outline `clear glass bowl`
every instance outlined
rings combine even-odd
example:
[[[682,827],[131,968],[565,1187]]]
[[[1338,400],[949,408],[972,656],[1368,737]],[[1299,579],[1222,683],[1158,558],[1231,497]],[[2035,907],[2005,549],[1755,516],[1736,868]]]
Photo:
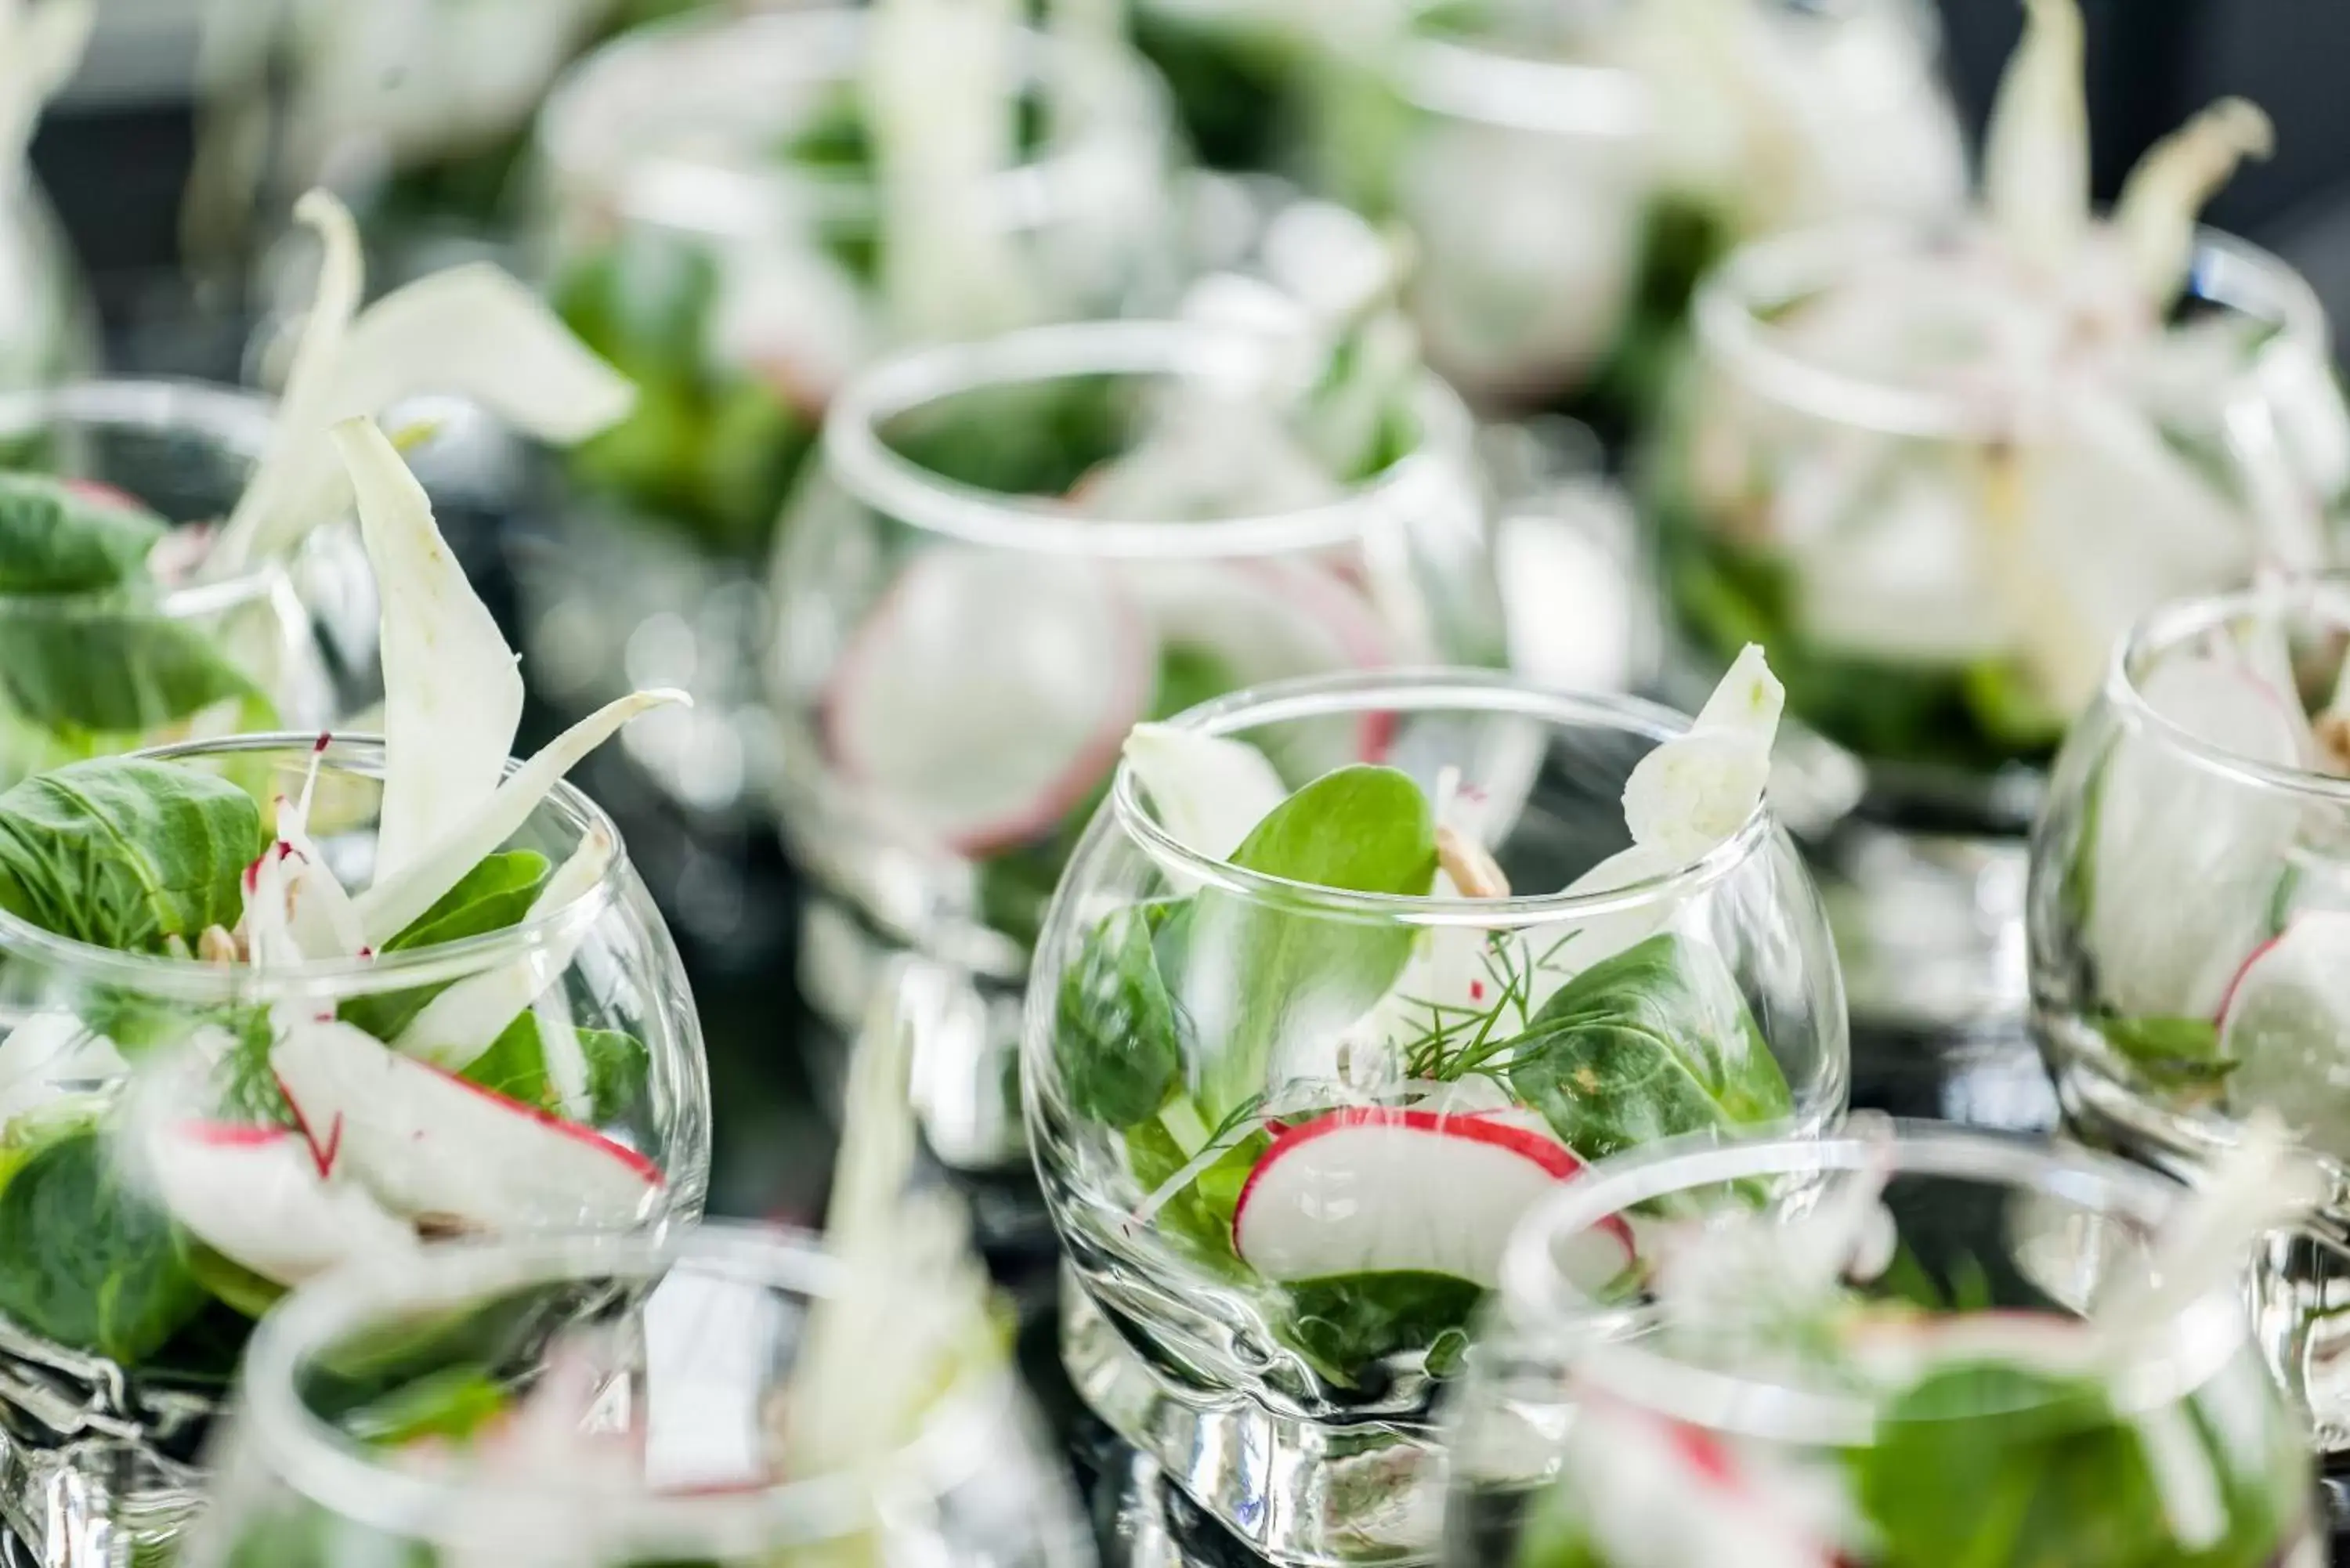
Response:
[[[1321,183],[1365,211],[1396,215],[1419,244],[1410,300],[1433,364],[1475,401],[1526,405],[1596,389],[1635,411],[1659,393],[1697,279],[1741,237],[1861,213],[1933,216],[1954,211],[1964,194],[1965,155],[1954,112],[1935,74],[1940,36],[1932,7],[1903,0],[1820,6],[1742,0],[1755,15],[1713,47],[1749,51],[1740,65],[1704,58],[1704,39],[1648,37],[1660,7],[1504,4],[1424,14],[1391,40],[1329,42],[1341,58],[1316,112]],[[1731,93],[1729,72],[1743,73],[1743,93]]]
[[[2350,425],[2328,375],[2329,328],[2308,285],[2272,256],[2204,231],[2177,318],[2244,338],[2233,362],[2125,382],[2127,366],[2094,366],[2175,457],[2142,468],[2082,441],[2030,438],[2050,425],[2012,408],[1996,385],[1980,396],[1862,374],[1809,353],[1777,325],[1789,312],[1836,297],[1877,267],[1922,265],[1964,237],[1923,228],[1861,226],[1807,231],[1749,245],[1708,281],[1695,306],[1697,355],[1647,464],[1644,488],[1683,673],[1694,691],[1749,641],[1763,642],[1787,689],[1788,713],[1824,742],[1794,747],[1827,805],[1813,826],[1858,1017],[1941,1023],[2018,1015],[2022,1000],[2022,838],[2039,805],[2045,764],[2095,681],[2106,649],[2136,618],[2171,597],[2237,587],[2261,564],[2314,565],[2329,556]],[[2069,643],[2046,634],[2058,623],[2076,628]]]
[[[194,1568],[266,1563],[274,1568],[338,1568],[361,1562],[523,1568],[644,1568],[691,1562],[723,1568],[795,1563],[931,1563],[945,1568],[1083,1568],[1093,1557],[1058,1461],[1005,1360],[978,1360],[940,1394],[916,1438],[876,1471],[774,1479],[792,1451],[777,1418],[812,1307],[837,1288],[837,1267],[814,1236],[719,1224],[660,1239],[589,1239],[448,1248],[399,1278],[345,1272],[301,1291],[254,1336],[235,1418],[224,1428],[213,1505],[180,1561]],[[484,1407],[522,1400],[504,1432],[475,1424]],[[540,1406],[576,1399],[576,1420],[551,1424]],[[413,1415],[435,1407],[454,1418],[435,1428]],[[392,1426],[384,1415],[405,1398],[411,1415]],[[530,1438],[505,1440],[525,1420],[536,1423]]]
[[[285,1207],[269,1162],[296,1157],[340,1169],[345,1156],[385,1206],[346,1229],[384,1244],[487,1228],[648,1227],[699,1216],[708,1177],[708,1093],[700,1032],[680,958],[623,852],[617,850],[600,883],[567,907],[483,937],[276,972],[93,948],[0,913],[0,1221],[10,1240],[0,1280],[0,1517],[59,1568],[101,1568],[168,1542],[197,1502],[196,1449],[257,1315],[277,1291],[204,1242],[234,1224],[249,1246],[332,1247],[345,1229],[307,1225],[307,1210]],[[335,1114],[333,1128],[292,1127],[275,1063],[254,1047],[284,1035],[286,1010],[336,1015],[384,1039],[446,985],[521,964],[550,985],[529,1014],[539,1050],[535,1088],[521,1053],[493,1048],[468,1074],[504,1063],[504,1105],[485,1089],[441,1106],[404,1109],[387,1078],[380,1128],[354,1104]],[[308,826],[315,843],[348,886],[365,882],[383,769],[380,741],[337,738],[325,749]],[[263,803],[299,790],[315,752],[313,736],[273,734],[191,743],[146,754],[216,771]],[[599,808],[563,784],[507,843],[559,864],[592,832],[618,836]],[[470,1174],[420,1220],[385,1220],[406,1206],[385,1182],[401,1137],[442,1138],[434,1169]],[[577,1074],[565,1070],[556,1039],[577,1043]],[[512,1121],[475,1124],[486,1106],[513,1109]],[[485,1132],[443,1129],[497,1127],[511,1147],[493,1148]],[[415,1267],[404,1244],[391,1269]]]
[[[192,580],[212,524],[227,516],[270,435],[270,405],[248,394],[196,383],[100,381],[0,395],[0,466],[92,482],[131,495],[177,526],[156,548],[161,586],[148,603],[127,603],[120,591],[64,595],[0,594],[0,786],[66,762],[172,742],[263,729],[320,729],[348,721],[381,699],[376,589],[354,519],[336,519],[314,530],[296,555],[213,583]]]
[[[1030,981],[1023,1058],[1030,1142],[1066,1256],[1063,1352],[1080,1396],[1212,1515],[1276,1561],[1392,1563],[1425,1558],[1435,1540],[1425,1491],[1440,1452],[1429,1404],[1466,1346],[1466,1325],[1516,1216],[1586,1162],[1677,1131],[1746,1137],[1789,1125],[1815,1132],[1842,1113],[1849,1067],[1842,992],[1823,911],[1791,841],[1762,811],[1696,863],[1609,892],[1424,899],[1336,891],[1246,871],[1183,847],[1154,815],[1131,768],[1122,767],[1063,877]],[[1250,742],[1279,763],[1353,738],[1437,794],[1452,767],[1512,889],[1557,889],[1628,844],[1620,797],[1633,763],[1690,722],[1631,699],[1550,695],[1475,670],[1351,673],[1244,691],[1190,711],[1179,725]],[[1424,961],[1430,994],[1367,984]]]
[[[98,327],[70,246],[47,197],[27,170],[19,170],[14,179],[0,178],[0,391],[47,386],[92,371],[98,360]]]
[[[2240,594],[2169,606],[2141,623],[2119,654],[2104,689],[2060,753],[2032,849],[2029,916],[2033,1025],[2076,1127],[2189,1179],[2256,1111],[2278,1116],[2330,1169],[2335,1195],[2304,1238],[2274,1250],[2264,1271],[2263,1327],[2282,1376],[2313,1409],[2329,1448],[2350,1446],[2350,1349],[2334,1315],[2350,1291],[2350,1064],[2345,1054],[2350,969],[2329,942],[2350,915],[2350,783],[2295,752],[2284,675],[2308,681],[2321,705],[2350,632],[2350,579],[2330,576],[2276,582]],[[2199,696],[2182,688],[2207,675],[2226,682],[2256,667],[2264,673]]]
[[[2277,1396],[2248,1339],[2240,1282],[2230,1279],[2101,1366],[2071,1324],[2102,1290],[2147,1281],[2149,1235],[2179,1207],[2180,1188],[2113,1158],[1929,1123],[1899,1123],[1888,1137],[1853,1136],[1711,1148],[1667,1146],[1617,1160],[1560,1191],[1512,1240],[1502,1295],[1449,1415],[1455,1445],[1445,1521],[1447,1563],[1589,1568],[1706,1563],[2080,1564],[2188,1562],[2253,1568],[2324,1561],[2305,1431]],[[1842,1328],[1844,1350],[1823,1360],[1735,1349],[1722,1338],[1746,1298],[1693,1334],[1641,1292],[1592,1294],[1582,1243],[1604,1229],[1685,1223],[1760,1204],[1791,1222],[1811,1214],[1834,1178],[1888,1174],[1870,1252],[1891,1261]]]
[[[862,377],[833,409],[820,466],[794,503],[776,555],[770,589],[779,608],[772,682],[784,753],[783,829],[820,893],[803,947],[802,988],[821,1013],[845,1030],[863,1021],[890,953],[910,949],[966,978],[980,993],[915,1069],[932,1143],[956,1164],[1019,1161],[1016,1001],[1049,895],[1107,782],[1128,728],[1262,680],[1399,663],[1503,661],[1502,632],[1463,409],[1430,378],[1411,397],[1414,429],[1399,455],[1366,478],[1317,471],[1315,503],[1263,515],[1085,517],[1064,498],[1140,441],[1156,401],[1253,373],[1258,344],[1245,335],[1182,322],[1059,325],[900,356]],[[1243,490],[1263,477],[1244,454],[1232,475]]]

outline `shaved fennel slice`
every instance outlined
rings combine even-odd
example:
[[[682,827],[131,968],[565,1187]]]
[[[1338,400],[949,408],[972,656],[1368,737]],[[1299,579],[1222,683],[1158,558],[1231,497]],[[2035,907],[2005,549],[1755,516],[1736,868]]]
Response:
[[[404,869],[442,826],[473,811],[495,790],[520,722],[525,691],[514,652],[442,538],[425,493],[373,421],[360,417],[337,425],[332,433],[358,494],[362,534],[382,604],[386,769],[379,826],[376,877],[380,881]]]
[[[1124,743],[1123,752],[1166,830],[1186,847],[1217,859],[1229,859],[1257,824],[1283,803],[1288,793],[1272,764],[1257,748],[1244,742],[1161,723],[1137,723]]]
[[[514,962],[457,981],[433,998],[392,1043],[395,1050],[459,1073],[487,1051],[509,1024],[560,980],[587,935],[584,927],[563,935]],[[547,918],[593,890],[602,880],[612,862],[616,846],[609,834],[598,826],[549,878],[528,909],[526,921]],[[576,1033],[570,1043],[577,1052]]]
[[[83,56],[95,24],[96,0],[47,0],[39,5],[10,0],[0,10],[0,167],[20,168],[35,126],[44,107],[72,75]]]
[[[2090,228],[2090,164],[2084,76],[2084,28],[2076,0],[2027,0],[2027,21],[2022,39],[2006,66],[1988,123],[1983,152],[1982,197],[1992,224],[2017,254],[2048,268],[2062,268],[2074,257]]]
[[[371,886],[356,899],[369,944],[379,948],[421,915],[481,860],[497,850],[526,820],[569,771],[628,722],[649,710],[671,702],[691,704],[685,692],[664,690],[637,692],[617,700],[570,727],[512,774],[471,815],[445,830],[400,872]]]
[[[2135,279],[2152,310],[2166,309],[2184,284],[2192,253],[2197,215],[2246,158],[2264,160],[2273,154],[2274,130],[2265,112],[2242,98],[2220,99],[2149,149],[2127,177],[2109,219]]]
[[[314,461],[322,432],[315,411],[322,401],[364,290],[364,259],[356,224],[348,209],[329,192],[314,189],[296,202],[295,218],[317,231],[322,246],[320,270],[312,303],[297,338],[268,446],[201,566],[199,576],[215,579],[234,575],[299,535],[299,531],[319,520],[316,514],[304,515],[303,475]]]
[[[298,951],[311,959],[359,956],[367,947],[355,905],[308,833],[308,822],[328,736],[321,735],[313,748],[304,787],[296,800],[279,794],[275,799],[276,836],[287,871],[286,927]]]
[[[1659,744],[1636,764],[1624,790],[1625,814],[1635,845],[1662,852],[1679,865],[1694,861],[1736,835],[1761,802],[1769,777],[1771,748],[1784,705],[1784,689],[1771,671],[1759,644],[1745,647],[1699,714],[1690,732]]]

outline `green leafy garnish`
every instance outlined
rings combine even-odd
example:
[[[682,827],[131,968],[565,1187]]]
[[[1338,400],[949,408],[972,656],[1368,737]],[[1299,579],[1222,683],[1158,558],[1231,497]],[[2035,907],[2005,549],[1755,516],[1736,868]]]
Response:
[[[1409,959],[1418,930],[1388,920],[1354,920],[1210,889],[1195,898],[1179,998],[1196,1032],[1192,1092],[1202,1115],[1217,1120],[1264,1088],[1267,1073],[1284,1040],[1328,1036],[1357,1020],[1390,989]],[[1433,814],[1412,778],[1392,768],[1356,763],[1332,772],[1298,790],[1258,825],[1231,858],[1241,868],[1318,888],[1390,895],[1426,896],[1436,868]]]
[[[1293,1309],[1284,1334],[1304,1354],[1325,1367],[1334,1382],[1352,1384],[1357,1370],[1395,1353],[1430,1345],[1441,1335],[1461,1331],[1484,1294],[1474,1282],[1448,1274],[1416,1272],[1386,1272],[1289,1282],[1284,1286]]]
[[[2221,1054],[2220,1029],[2213,1020],[2191,1017],[2126,1017],[2108,1014],[2097,1020],[2097,1027],[2110,1045],[2132,1063],[2151,1082],[2172,1090],[2206,1089],[2220,1082],[2241,1064]]]
[[[556,1115],[571,1115],[547,1070],[544,1038],[536,1013],[526,1012],[518,1015],[482,1055],[467,1065],[461,1076],[492,1091]],[[588,1106],[582,1121],[602,1124],[619,1118],[642,1095],[650,1072],[650,1053],[641,1042],[625,1033],[577,1027],[574,1030],[584,1061]]]
[[[161,517],[138,508],[88,496],[56,479],[38,474],[0,472],[0,594],[45,596],[88,593],[110,588],[143,574],[146,557],[169,528]]]
[[[136,1189],[109,1158],[100,1129],[86,1126],[57,1137],[16,1169],[0,1193],[0,1312],[23,1327],[61,1345],[97,1352],[118,1362],[135,1365],[153,1355],[204,1307],[208,1295],[189,1267],[187,1244],[168,1216]]]
[[[421,949],[485,935],[511,928],[524,919],[550,871],[546,857],[530,849],[495,853],[483,859],[423,914],[384,944],[384,951]]]
[[[0,795],[0,908],[59,936],[122,951],[160,952],[174,939],[192,945],[210,926],[234,927],[242,913],[241,876],[265,845],[255,801],[234,784],[195,769],[128,758],[105,758],[77,763],[24,781]]]
[[[512,1397],[484,1364],[466,1363],[436,1369],[343,1414],[338,1423],[345,1433],[361,1443],[395,1448],[428,1437],[460,1441],[469,1439],[509,1407]]]
[[[1078,959],[1064,972],[1056,1002],[1055,1043],[1063,1085],[1075,1115],[1115,1127],[1127,1127],[1153,1116],[1183,1071],[1187,1024],[1160,974],[1152,940],[1151,922],[1141,906],[1113,911],[1087,940]]]

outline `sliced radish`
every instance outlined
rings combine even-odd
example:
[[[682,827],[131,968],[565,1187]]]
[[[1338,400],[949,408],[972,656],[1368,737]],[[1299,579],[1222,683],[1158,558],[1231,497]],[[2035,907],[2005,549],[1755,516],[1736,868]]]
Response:
[[[1162,645],[1191,647],[1205,654],[1240,688],[1286,678],[1387,666],[1399,661],[1403,649],[1363,594],[1334,571],[1303,559],[1270,558],[1223,562],[1154,562],[1127,571],[1130,590],[1148,614]],[[1303,782],[1350,763],[1382,761],[1394,737],[1394,714],[1373,711],[1351,722],[1295,722],[1275,733],[1248,736],[1291,780]]]
[[[851,641],[823,703],[826,745],[842,772],[917,834],[965,854],[979,854],[1036,837],[1059,825],[1100,782],[1149,698],[1150,647],[1135,611],[1110,575],[1093,563],[1023,556],[960,545],[927,550],[907,567]]]
[[[1285,800],[1289,792],[1263,753],[1245,742],[1159,723],[1138,723],[1124,740],[1123,754],[1141,783],[1162,826],[1185,846],[1218,859],[1228,859],[1255,826]]]
[[[567,1227],[618,1228],[641,1219],[664,1185],[661,1172],[643,1156],[600,1135],[391,1051],[352,1025],[329,1021],[292,1027],[272,1053],[272,1066],[309,1140],[324,1160],[344,1160],[396,1212],[491,1231]]]
[[[148,1145],[149,1163],[160,1195],[175,1219],[208,1245],[242,1266],[280,1284],[291,1285],[348,1259],[399,1257],[416,1247],[412,1228],[384,1211],[359,1186],[330,1179],[308,1140],[295,1130],[269,1127],[179,1120],[156,1127]]]
[[[2235,1111],[2269,1110],[2321,1153],[2350,1158],[2350,913],[2314,909],[2295,917],[2282,933],[2255,950],[2229,985],[2220,1012],[2221,1057],[2234,1065],[2226,1081],[2227,1102]]]
[[[1234,1219],[1235,1245],[1243,1260],[1269,1280],[1299,1281],[1370,1272],[1424,1272],[1451,1275],[1490,1289],[1497,1282],[1500,1257],[1510,1231],[1527,1209],[1557,1183],[1583,1170],[1583,1162],[1545,1130],[1489,1114],[1451,1116],[1425,1111],[1362,1106],[1331,1112],[1284,1131],[1254,1167],[1243,1189]]]
[[[2127,731],[2116,740],[2098,779],[2085,938],[2105,1001],[2118,1012],[2136,1016],[2213,1016],[2241,961],[2265,931],[2281,861],[2301,827],[2302,807],[2281,792],[2261,789],[2179,753],[2169,737]],[[2302,762],[2295,699],[2263,681],[2246,660],[2227,649],[2181,651],[2164,660],[2142,680],[2141,694],[2153,711],[2209,745],[2257,763],[2294,767]]]

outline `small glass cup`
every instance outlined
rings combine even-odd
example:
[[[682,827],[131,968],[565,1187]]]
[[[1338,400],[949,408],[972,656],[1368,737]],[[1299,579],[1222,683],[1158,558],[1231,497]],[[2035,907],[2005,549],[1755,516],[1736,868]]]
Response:
[[[1709,1147],[1667,1145],[1618,1159],[1558,1192],[1512,1239],[1501,1296],[1449,1416],[1454,1446],[1445,1525],[1447,1563],[1613,1568],[1718,1562],[2016,1564],[2061,1561],[2088,1568],[2165,1560],[2310,1568],[2324,1557],[2304,1428],[2278,1397],[2248,1336],[2240,1281],[2231,1281],[2157,1324],[2116,1363],[2075,1322],[2104,1290],[2148,1279],[2148,1239],[2179,1206],[2181,1188],[2110,1158],[1932,1123],[1894,1123],[1890,1134]],[[1770,1303],[1723,1293],[1719,1322],[1677,1323],[1644,1290],[1594,1289],[1589,1240],[1763,1207],[1787,1221],[1810,1213],[1831,1179],[1889,1176],[1868,1253],[1885,1265],[1836,1323],[1836,1349],[1732,1343],[1731,1331],[1763,1331]]]
[[[235,1412],[218,1445],[220,1483],[181,1561],[191,1568],[333,1568],[365,1561],[501,1564],[505,1568],[639,1568],[689,1562],[725,1568],[796,1563],[921,1562],[951,1568],[1085,1568],[1093,1557],[1063,1473],[1004,1357],[975,1355],[924,1417],[919,1434],[874,1470],[775,1478],[792,1446],[777,1417],[813,1305],[837,1288],[837,1267],[812,1235],[727,1223],[653,1238],[545,1240],[444,1249],[401,1276],[348,1270],[300,1291],[255,1334]],[[556,1425],[530,1403],[572,1395]],[[409,1417],[386,1421],[404,1397]]]
[[[0,1515],[49,1568],[102,1568],[162,1546],[182,1527],[197,1502],[196,1449],[255,1319],[279,1293],[276,1285],[217,1247],[267,1250],[284,1277],[300,1277],[348,1239],[354,1255],[379,1242],[413,1268],[417,1238],[494,1230],[647,1227],[699,1216],[708,1177],[708,1096],[699,1028],[679,956],[602,811],[561,784],[507,843],[559,865],[592,834],[609,835],[615,852],[599,883],[568,906],[477,938],[276,971],[120,951],[70,940],[0,911],[0,1222],[10,1241],[0,1272],[0,1398],[8,1434],[0,1475]],[[287,1016],[334,1015],[385,1042],[451,984],[525,966],[538,999],[462,1077],[414,1068],[403,1105],[375,1132],[356,1101],[311,1127],[273,1074]],[[218,772],[262,803],[299,793],[315,755],[320,763],[307,829],[346,885],[361,883],[371,857],[384,755],[380,741],[274,734],[189,743],[141,754]],[[422,1213],[378,1180],[411,1135],[436,1169],[470,1174]],[[333,1173],[334,1220],[297,1203],[287,1184],[311,1168]],[[340,1167],[348,1157],[380,1203],[357,1207]],[[399,1085],[387,1076],[379,1105],[392,1107]]]
[[[1635,6],[1502,5],[1422,16],[1391,39],[1329,40],[1342,60],[1316,112],[1320,182],[1362,210],[1399,216],[1419,243],[1410,302],[1434,365],[1475,401],[1528,407],[1594,390],[1620,411],[1641,412],[1660,390],[1697,278],[1739,238],[1860,213],[1931,217],[1954,211],[1964,194],[1965,154],[1954,111],[1935,73],[1940,31],[1931,7],[1906,0],[1862,0],[1828,6],[1757,5],[1747,98],[1738,111],[1693,101],[1705,78],[1674,80],[1705,40],[1648,38]],[[1756,126],[1707,145],[1707,116],[1753,114]]]
[[[1918,265],[1970,236],[1918,227],[1849,226],[1797,233],[1748,245],[1706,282],[1694,308],[1697,351],[1643,483],[1682,673],[1694,691],[1751,640],[1764,644],[1806,735],[1784,750],[1813,804],[1802,823],[1835,917],[1857,1023],[1907,1026],[2012,1025],[2023,1009],[2023,839],[2041,801],[2046,763],[2129,622],[2170,597],[2237,587],[2262,565],[2315,566],[2331,554],[2326,512],[2340,502],[2350,421],[2326,375],[2328,327],[2309,286],[2283,264],[2230,237],[2202,232],[2178,319],[2210,325],[2215,369],[2196,378],[2110,375],[2162,462],[2139,467],[2085,440],[2042,439],[1994,386],[1982,397],[1859,373],[1794,346],[1776,324],[1794,309],[1835,298],[1877,267]],[[2026,628],[2074,626],[2058,660]]]
[[[958,1167],[1023,1165],[1016,1076],[1018,998],[1048,898],[1110,774],[1128,728],[1262,680],[1405,662],[1503,663],[1503,632],[1470,452],[1470,417],[1446,388],[1426,377],[1409,397],[1411,429],[1370,474],[1316,471],[1317,501],[1260,515],[1142,515],[1108,521],[1075,514],[1063,498],[1139,440],[1137,417],[1159,398],[1253,376],[1261,344],[1245,333],[1184,322],[1099,322],[1047,327],[898,357],[860,378],[833,408],[820,469],[795,500],[776,554],[771,588],[780,610],[771,680],[785,753],[783,829],[818,891],[803,935],[802,991],[844,1032],[860,1026],[897,953],[922,955],[940,1016],[914,1073],[933,1148]]]
[[[1442,1453],[1430,1403],[1467,1347],[1469,1314],[1496,1277],[1503,1240],[1523,1210],[1591,1160],[1679,1131],[1732,1137],[1827,1127],[1845,1107],[1848,1052],[1840,985],[1824,915],[1791,840],[1759,809],[1731,838],[1690,865],[1607,892],[1416,898],[1338,891],[1247,871],[1186,848],[1155,815],[1131,767],[1123,765],[1065,873],[1037,953],[1026,1006],[1023,1066],[1030,1140],[1066,1256],[1062,1353],[1081,1397],[1214,1518],[1276,1562],[1399,1563],[1424,1559],[1436,1542],[1429,1487]],[[1357,672],[1258,688],[1191,710],[1177,724],[1301,761],[1350,735],[1440,795],[1471,804],[1510,888],[1560,888],[1628,843],[1619,798],[1633,763],[1690,722],[1637,700],[1548,694],[1482,671]]]
[[[0,395],[0,466],[88,481],[130,494],[176,526],[156,547],[159,586],[151,600],[128,604],[120,591],[64,595],[0,594],[0,786],[62,763],[172,742],[265,729],[322,729],[348,720],[381,699],[376,589],[354,519],[335,519],[314,530],[291,559],[269,561],[219,582],[192,579],[213,525],[228,515],[270,435],[270,405],[249,394],[196,383],[100,381]]]
[[[2191,1180],[2253,1112],[2277,1116],[2327,1168],[2334,1193],[2320,1218],[2262,1261],[2261,1321],[2265,1345],[2286,1384],[2312,1410],[2329,1450],[2350,1447],[2350,1343],[2337,1324],[2350,1285],[2350,1066],[2344,1064],[2345,950],[2329,944],[2350,921],[2350,784],[2311,754],[2303,703],[2323,706],[2350,634],[2350,579],[2330,576],[2271,582],[2235,595],[2166,606],[2141,623],[2119,652],[2104,688],[2059,754],[2032,849],[2029,912],[2033,1025],[2072,1124],[2084,1134]]]

